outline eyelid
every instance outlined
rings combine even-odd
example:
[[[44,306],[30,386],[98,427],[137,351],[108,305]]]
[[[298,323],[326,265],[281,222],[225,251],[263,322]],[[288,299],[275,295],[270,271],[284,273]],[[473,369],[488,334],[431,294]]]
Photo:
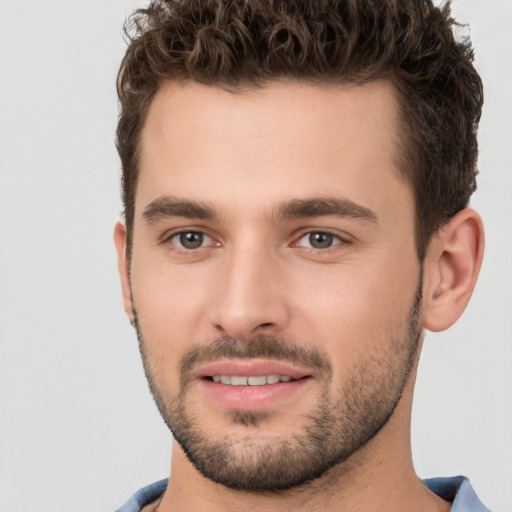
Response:
[[[195,250],[201,249],[205,248],[209,246],[219,246],[220,244],[215,236],[209,233],[205,228],[192,226],[187,226],[167,230],[159,239],[159,245],[172,244],[178,250],[182,251],[191,252],[195,249],[188,249],[174,243],[170,241],[175,237],[184,233],[200,233],[206,238],[211,239],[210,245],[202,246]]]
[[[189,232],[199,233],[211,240],[210,243],[195,250],[201,249],[210,246],[218,246],[222,245],[217,236],[210,233],[209,230],[198,226],[185,226],[168,230],[159,237],[159,245],[164,245],[170,243],[178,250],[189,252],[195,251],[192,249],[187,249],[171,242],[171,239],[181,234]],[[351,245],[354,241],[351,236],[345,233],[341,233],[336,230],[325,228],[312,228],[310,227],[297,230],[294,236],[291,246],[300,247],[299,243],[301,239],[308,235],[316,233],[322,233],[332,235],[337,241],[331,246],[324,249],[318,249],[311,247],[303,247],[301,248],[324,252],[339,245]]]
[[[300,247],[309,250],[321,252],[325,252],[329,250],[334,248],[339,245],[349,245],[353,243],[353,239],[349,235],[340,233],[334,230],[326,228],[309,228],[301,230],[294,238],[294,241],[291,246]],[[308,247],[299,245],[300,240],[309,235],[313,234],[318,233],[327,234],[333,236],[337,241],[331,246],[327,248],[322,249],[318,249],[313,247]]]

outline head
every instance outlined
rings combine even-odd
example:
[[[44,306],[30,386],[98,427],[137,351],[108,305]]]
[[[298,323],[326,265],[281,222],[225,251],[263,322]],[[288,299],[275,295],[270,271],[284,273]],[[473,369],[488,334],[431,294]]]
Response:
[[[334,467],[346,472],[366,449],[397,441],[410,412],[413,380],[424,327],[442,330],[455,321],[469,299],[479,267],[482,245],[480,220],[465,207],[475,186],[476,130],[481,104],[481,86],[467,42],[455,42],[448,6],[441,11],[427,1],[361,2],[351,1],[203,1],[156,2],[132,18],[134,35],[118,76],[121,107],[117,142],[122,161],[126,227],[118,225],[116,234],[125,306],[138,334],[146,373],[159,408],[187,457],[202,474],[233,489],[267,491],[291,488],[320,477]]]

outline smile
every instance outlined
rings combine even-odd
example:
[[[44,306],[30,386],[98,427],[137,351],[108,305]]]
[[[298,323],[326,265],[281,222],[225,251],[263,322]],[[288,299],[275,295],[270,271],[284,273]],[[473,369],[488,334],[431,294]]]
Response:
[[[277,384],[281,382],[286,383],[296,379],[286,375],[272,375],[250,376],[213,375],[211,378],[213,382],[234,386],[262,386],[272,384]]]
[[[291,401],[300,400],[303,396],[300,391],[313,384],[315,380],[309,371],[286,362],[261,359],[224,359],[206,364],[197,370],[195,376],[209,400],[213,400],[224,409],[231,410],[260,410],[286,403]]]

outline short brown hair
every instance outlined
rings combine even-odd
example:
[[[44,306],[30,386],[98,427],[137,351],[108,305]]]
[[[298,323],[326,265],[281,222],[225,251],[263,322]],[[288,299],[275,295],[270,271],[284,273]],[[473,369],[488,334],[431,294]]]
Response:
[[[449,1],[440,9],[429,0],[153,0],[148,8],[136,10],[125,27],[130,43],[121,65],[117,84],[120,103],[120,114],[117,132],[117,146],[122,164],[122,193],[130,256],[138,169],[138,158],[141,134],[151,101],[164,80],[187,80],[229,88],[259,87],[276,80],[297,79],[313,84],[362,83],[380,79],[389,80],[396,90],[400,104],[401,128],[400,169],[411,184],[415,200],[416,245],[419,258],[423,260],[430,238],[444,223],[466,206],[476,187],[477,131],[483,100],[482,82],[473,65],[473,51],[468,37],[457,40],[453,32],[458,26],[451,16]]]

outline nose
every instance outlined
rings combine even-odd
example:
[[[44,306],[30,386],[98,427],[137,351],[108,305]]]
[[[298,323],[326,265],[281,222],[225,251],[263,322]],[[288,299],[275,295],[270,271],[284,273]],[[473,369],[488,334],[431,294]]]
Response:
[[[219,334],[228,335],[238,340],[248,339],[257,334],[276,334],[286,328],[289,321],[289,310],[286,299],[286,290],[283,269],[277,256],[263,250],[257,250],[240,248],[231,252],[222,263],[222,267],[218,276],[218,287],[210,306],[210,321]]]

